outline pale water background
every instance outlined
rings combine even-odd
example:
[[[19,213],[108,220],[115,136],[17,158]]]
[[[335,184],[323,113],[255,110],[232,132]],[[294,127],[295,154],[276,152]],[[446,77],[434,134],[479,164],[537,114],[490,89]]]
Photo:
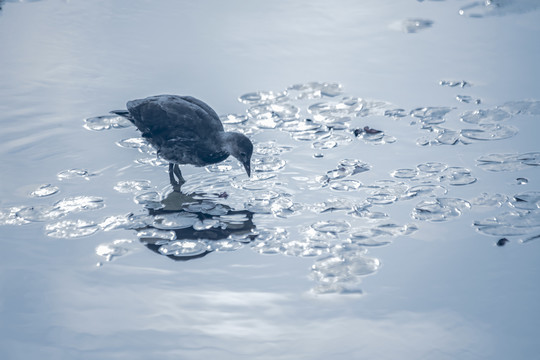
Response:
[[[0,264],[0,358],[5,359],[199,359],[203,358],[236,359],[532,359],[538,356],[540,223],[539,126],[540,5],[535,1],[374,1],[75,1],[3,1],[0,16],[0,213],[2,254]],[[165,166],[156,160],[153,150],[138,140],[138,132],[108,111],[124,108],[126,100],[164,93],[191,95],[204,100],[223,116],[228,128],[247,133],[255,141],[254,176],[249,180],[234,160],[207,169],[184,166],[185,192],[199,193],[182,206],[170,190]],[[374,134],[358,131],[366,126],[385,132]]]

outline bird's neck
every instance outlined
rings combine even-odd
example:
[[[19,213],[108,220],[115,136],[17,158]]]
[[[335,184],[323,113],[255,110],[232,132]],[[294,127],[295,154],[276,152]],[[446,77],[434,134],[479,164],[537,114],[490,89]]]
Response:
[[[234,139],[236,138],[237,134],[238,133],[230,132],[220,132],[218,138],[219,143],[220,141],[221,148],[231,154],[233,153],[233,144],[235,143]]]

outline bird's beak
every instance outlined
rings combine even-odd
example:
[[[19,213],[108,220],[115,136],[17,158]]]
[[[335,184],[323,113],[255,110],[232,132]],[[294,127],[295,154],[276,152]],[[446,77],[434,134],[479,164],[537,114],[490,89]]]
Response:
[[[245,169],[248,176],[249,178],[251,174],[250,164],[249,160],[248,162],[243,163]]]

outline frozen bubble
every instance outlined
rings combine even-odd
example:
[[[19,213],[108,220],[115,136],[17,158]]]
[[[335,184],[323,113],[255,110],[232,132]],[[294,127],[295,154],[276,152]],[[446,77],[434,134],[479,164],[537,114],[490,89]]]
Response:
[[[44,197],[52,195],[58,192],[59,188],[50,184],[42,184],[44,185],[40,185],[37,189],[30,193],[30,196],[35,197]]]
[[[146,180],[127,180],[125,181],[120,181],[114,186],[114,190],[121,193],[137,193],[141,191],[150,189],[151,185],[150,181]]]
[[[271,91],[256,91],[258,92],[253,92],[242,95],[238,98],[239,101],[245,104],[251,105],[256,104],[267,104],[269,103],[283,101],[287,99],[287,92],[279,93],[275,93]]]
[[[413,210],[412,217],[419,220],[436,222],[449,220],[456,217],[460,216],[465,209],[471,209],[471,204],[467,201],[456,198],[437,198],[435,199],[425,200],[417,204]]]
[[[233,114],[228,114],[220,117],[221,122],[224,124],[240,124],[245,123],[248,119],[249,118],[245,115]]]
[[[403,32],[410,33],[415,33],[418,31],[429,28],[433,25],[433,21],[432,20],[422,19],[417,18],[415,19],[407,19],[402,22],[402,28]]]
[[[487,155],[484,155],[477,159],[477,166],[484,170],[497,172],[500,171],[513,171],[523,169],[527,167],[519,158],[519,154],[491,154]]]
[[[518,209],[527,210],[536,210],[540,208],[540,191],[530,191],[514,195],[510,201],[510,205]]]
[[[359,181],[355,180],[349,180],[345,179],[347,180],[339,180],[333,181],[331,182],[329,187],[333,190],[338,191],[353,191],[359,189],[362,185],[363,184]]]
[[[108,217],[102,222],[98,225],[105,231],[109,231],[117,229],[141,229],[146,227],[154,222],[154,217],[149,215],[134,215],[130,213],[126,215],[117,215]]]
[[[219,163],[206,166],[205,169],[209,172],[213,173],[228,172],[232,170],[233,168],[231,162],[222,162],[224,163]]]
[[[422,124],[429,125],[444,123],[446,114],[453,110],[452,108],[448,107],[425,107],[423,108],[418,108],[411,111],[410,115],[415,118],[419,119]]]
[[[89,221],[81,220],[67,220],[45,225],[45,231],[47,236],[58,238],[73,238],[91,235],[98,231],[99,229],[98,225],[93,222]]]
[[[419,185],[411,187],[403,196],[404,199],[408,199],[419,196],[432,196],[439,197],[443,196],[447,194],[447,189],[440,185],[426,184],[424,185]]]
[[[359,286],[361,282],[361,277],[372,274],[377,271],[380,266],[380,261],[375,258],[369,258],[362,255],[349,256],[345,257],[339,254],[335,254],[317,260],[312,267],[313,278],[319,283],[314,290],[319,293],[362,293]]]
[[[439,85],[443,86],[452,87],[460,87],[462,88],[471,86],[469,82],[463,80],[459,81],[455,81],[441,80],[439,83]]]
[[[132,240],[119,239],[121,240],[116,240],[111,243],[101,244],[96,247],[96,254],[99,256],[105,257],[106,261],[111,261],[114,257],[118,257],[124,255],[128,252],[128,247],[127,249],[126,244],[131,244]]]
[[[288,241],[289,234],[285,229],[281,228],[269,228],[267,229],[261,229],[252,245],[252,249],[257,252],[263,254],[274,254],[283,253],[285,250],[283,246],[284,242]]]
[[[21,225],[29,223],[29,221],[17,215],[17,213],[23,209],[25,208],[23,207],[15,206],[17,207],[13,207],[2,209],[0,209],[0,225]]]
[[[443,163],[437,162],[426,162],[428,163],[424,163],[417,165],[417,169],[421,172],[428,173],[439,173],[443,171],[447,168],[447,165]]]
[[[206,230],[213,228],[219,227],[220,223],[219,219],[204,219],[202,220],[197,220],[193,225],[193,229],[197,231],[201,231]]]
[[[285,167],[286,161],[277,157],[271,156],[265,157],[259,157],[252,159],[252,167],[255,172],[266,172],[277,171]]]
[[[324,156],[324,154],[320,153],[317,153],[313,154],[313,157],[316,158],[323,158]]]
[[[84,127],[89,130],[99,131],[104,130],[108,130],[112,128],[123,128],[128,127],[133,125],[127,118],[121,116],[115,115],[106,115],[102,116],[88,118],[84,120]]]
[[[466,138],[476,140],[497,140],[506,139],[514,136],[518,133],[518,129],[512,126],[507,125],[493,124],[478,124],[482,129],[465,129],[461,130],[461,135]]]
[[[392,172],[390,176],[397,178],[403,178],[408,179],[415,178],[418,173],[418,169],[404,168],[402,169],[398,169]]]
[[[495,194],[491,195],[487,193],[482,193],[480,196],[476,197],[471,200],[471,204],[475,206],[484,206],[493,208],[494,207],[500,207],[505,203],[508,201],[508,197],[505,195],[499,194]]]
[[[466,185],[471,184],[477,181],[477,179],[471,175],[470,170],[462,167],[448,167],[442,172],[442,176],[441,181],[447,181],[451,185],[459,186],[460,185]]]
[[[308,121],[289,121],[291,122],[284,123],[284,124],[281,128],[281,130],[291,132],[298,132],[315,131],[320,130],[322,126],[323,125]]]
[[[408,115],[405,110],[405,109],[398,108],[396,109],[385,110],[384,115],[389,117],[398,118],[406,117]]]
[[[62,217],[66,215],[67,213],[61,210],[56,209],[52,206],[43,205],[41,206],[29,206],[21,208],[16,214],[19,217],[27,221],[35,221],[39,222],[44,221],[55,220]]]
[[[463,103],[471,103],[480,104],[481,102],[481,100],[479,99],[475,99],[472,97],[468,95],[456,95],[456,100]]]
[[[378,205],[386,205],[391,204],[397,201],[398,200],[398,196],[394,194],[388,193],[384,191],[378,191],[380,192],[375,192],[368,196],[367,199],[370,203]]]
[[[83,178],[87,180],[90,176],[94,176],[95,174],[90,173],[88,170],[75,168],[75,169],[64,170],[60,172],[56,175],[59,180],[65,180],[77,178]]]
[[[280,145],[276,144],[277,143],[273,141],[269,141],[267,142],[263,142],[255,144],[254,153],[261,155],[278,155],[292,150],[291,146]]]
[[[176,239],[176,235],[175,231],[169,230],[165,230],[149,228],[148,229],[144,229],[137,232],[137,237],[142,241],[155,240],[155,239],[167,241],[172,241]]]
[[[186,212],[177,212],[173,213],[156,215],[154,218],[153,227],[164,230],[179,229],[183,229],[193,227],[198,220],[197,215],[192,213]]]
[[[355,204],[352,200],[344,198],[332,198],[323,202],[314,204],[309,207],[310,210],[319,213],[329,212],[336,211],[347,211],[352,210]]]
[[[328,251],[328,246],[323,244],[319,244],[308,239],[304,239],[302,240],[295,240],[289,241],[283,244],[284,250],[284,254],[286,255],[302,257],[313,257],[318,256]]]
[[[341,220],[329,220],[327,221],[319,221],[311,225],[313,229],[319,232],[326,233],[331,233],[333,234],[345,232],[349,230],[351,226],[348,222]]]
[[[60,211],[66,214],[76,212],[88,210],[94,210],[103,208],[105,205],[102,198],[93,196],[77,196],[64,199],[59,201],[54,204],[54,210]]]
[[[463,113],[460,117],[461,121],[472,124],[494,124],[509,119],[512,115],[501,109],[494,109],[482,110],[478,110],[470,111]]]
[[[439,145],[439,144],[446,145],[453,145],[457,144],[460,138],[460,132],[444,128],[437,128],[432,130],[436,131],[435,132],[436,136],[434,140],[434,144]]]
[[[212,240],[207,241],[207,247],[209,251],[219,251],[223,252],[228,251],[234,251],[239,249],[243,246],[242,242],[234,241],[236,240],[226,239],[222,239],[220,240]]]
[[[517,114],[530,115],[540,115],[540,101],[536,100],[523,100],[521,101],[513,101],[505,103],[502,107],[502,109],[506,110],[512,114],[517,115]]]
[[[275,216],[280,217],[286,217],[291,215],[295,212],[294,207],[294,205],[293,200],[287,197],[281,197],[272,202],[272,203],[270,207],[271,211]]]
[[[487,16],[499,16],[524,13],[532,11],[536,9],[540,6],[536,0],[525,0],[521,1],[503,0],[486,0],[484,1],[478,1],[470,2],[459,10],[459,15],[475,18],[481,18]]]
[[[518,185],[524,185],[528,183],[528,179],[520,177],[521,178],[517,178],[516,181]]]
[[[353,159],[348,158],[341,160],[338,165],[338,168],[343,168],[351,170],[351,175],[353,175],[364,172],[368,171],[371,169],[371,165],[360,160],[356,159]]]
[[[183,257],[192,257],[201,255],[208,252],[208,243],[203,240],[177,240],[179,241],[174,241],[161,245],[158,250],[160,253],[166,256]]]
[[[319,141],[316,141],[312,143],[312,147],[315,149],[324,150],[333,148],[338,146],[337,142],[333,140],[323,140]]]
[[[272,120],[289,121],[294,120],[299,118],[300,109],[292,104],[285,103],[276,104],[256,105],[249,108],[247,112],[248,116],[256,120]]]
[[[148,191],[150,192],[145,192],[135,196],[134,201],[139,204],[151,204],[158,203],[161,201],[161,197],[159,193],[155,191]]]
[[[474,225],[478,231],[488,235],[499,236],[510,236],[530,234],[532,232],[536,232],[540,226],[540,211],[514,211],[500,214],[493,218],[489,218],[484,220],[474,222]]]
[[[223,215],[219,217],[220,222],[224,225],[226,229],[232,230],[236,229],[240,229],[244,228],[246,224],[250,221],[250,217],[248,217],[248,215],[244,213],[236,213],[238,214],[233,214]]]
[[[517,156],[517,160],[526,165],[531,166],[540,166],[540,152],[533,152],[529,153],[519,154]]]
[[[358,111],[362,110],[366,102],[362,99],[354,97],[343,97],[340,101],[332,102],[321,102],[313,104],[308,107],[308,112],[314,116],[318,115],[327,116],[335,116],[340,117],[349,116],[356,113]]]

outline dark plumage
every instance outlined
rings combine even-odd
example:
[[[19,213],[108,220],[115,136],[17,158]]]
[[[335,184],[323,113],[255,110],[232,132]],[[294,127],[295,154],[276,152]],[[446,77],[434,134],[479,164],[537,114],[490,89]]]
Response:
[[[143,137],[157,149],[158,155],[169,162],[169,173],[171,184],[176,185],[182,185],[185,181],[177,164],[191,164],[197,166],[203,166],[220,162],[232,155],[242,163],[249,177],[250,175],[250,161],[253,149],[252,143],[245,135],[234,132],[225,132],[222,124],[216,112],[204,102],[189,96],[159,95],[127,102],[128,118],[141,132]],[[175,179],[174,175],[178,177],[178,183]]]

